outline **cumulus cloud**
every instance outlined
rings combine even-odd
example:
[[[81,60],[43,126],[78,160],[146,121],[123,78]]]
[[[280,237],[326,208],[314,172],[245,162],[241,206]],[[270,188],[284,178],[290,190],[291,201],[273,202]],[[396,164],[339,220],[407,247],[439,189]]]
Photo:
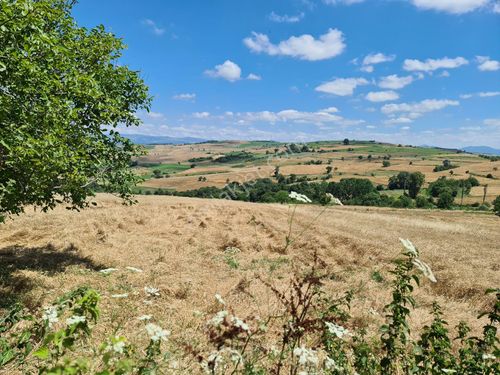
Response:
[[[464,94],[460,95],[460,98],[463,99],[469,99],[473,97],[478,97],[483,98],[499,96],[500,95],[500,91],[490,91],[486,92],[480,92],[473,94]]]
[[[407,117],[411,119],[414,119],[419,117],[426,113],[440,110],[445,108],[449,106],[457,106],[460,104],[459,101],[446,99],[442,100],[432,99],[427,99],[417,103],[410,103],[388,104],[384,105],[381,110],[384,114],[388,115],[393,116],[397,114],[406,114],[402,117]]]
[[[461,14],[476,10],[487,5],[491,0],[411,0],[414,5],[420,9],[441,11],[450,13],[455,14]]]
[[[235,63],[227,59],[223,64],[217,65],[213,69],[205,71],[205,74],[213,78],[221,78],[233,82],[241,79],[241,68]]]
[[[378,102],[393,101],[399,99],[399,95],[397,92],[393,91],[380,91],[376,92],[370,92],[366,95],[366,99],[369,101],[374,102]]]
[[[418,71],[431,72],[440,69],[453,69],[468,64],[468,60],[462,57],[452,58],[454,59],[445,57],[441,59],[429,59],[422,61],[415,59],[406,59],[404,62],[403,69],[407,71]]]
[[[362,64],[361,70],[370,73],[374,71],[374,65],[382,63],[394,61],[396,57],[395,55],[386,55],[382,53],[373,53],[368,55],[363,59]]]
[[[146,116],[152,119],[159,119],[164,118],[164,114],[157,112],[156,112],[151,111],[146,113]]]
[[[290,16],[286,14],[282,15],[278,15],[273,11],[268,17],[271,21],[279,23],[295,23],[299,22],[303,19],[305,15],[303,12],[297,15]]]
[[[209,117],[210,117],[210,113],[208,112],[195,112],[194,114],[193,112],[193,117],[199,119],[205,119]]]
[[[401,77],[397,75],[390,75],[381,78],[378,84],[378,86],[384,89],[388,89],[395,90],[403,88],[408,85],[412,83],[414,79],[412,75]]]
[[[476,56],[476,60],[478,64],[478,69],[481,71],[495,71],[500,70],[500,61],[492,60],[487,56]]]
[[[180,93],[182,94],[177,94],[172,97],[174,100],[187,101],[194,101],[196,98],[196,94],[194,93]]]
[[[328,32],[322,35],[317,39],[307,33],[299,36],[293,36],[286,40],[282,41],[277,44],[272,43],[267,35],[260,33],[253,32],[251,37],[248,37],[243,40],[244,44],[253,52],[258,53],[265,53],[272,56],[282,55],[310,61],[315,61],[329,59],[339,55],[343,52],[345,48],[344,37],[342,32],[336,29],[329,29]]]
[[[248,80],[261,80],[262,78],[262,77],[253,73],[250,73],[247,77]]]
[[[370,82],[363,78],[340,78],[321,84],[314,89],[319,92],[341,96],[352,96],[356,87],[362,85],[366,85]]]
[[[149,19],[145,19],[143,22],[143,24],[147,26],[155,35],[160,36],[164,34],[165,33],[165,29],[158,26],[153,20]]]
[[[407,117],[396,117],[388,120],[384,121],[385,124],[392,125],[399,124],[412,123],[413,121],[413,120]]]

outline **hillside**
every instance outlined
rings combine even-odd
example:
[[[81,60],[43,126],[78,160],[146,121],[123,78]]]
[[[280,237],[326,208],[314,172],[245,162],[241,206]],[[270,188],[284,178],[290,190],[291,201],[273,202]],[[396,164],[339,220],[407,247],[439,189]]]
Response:
[[[429,307],[434,299],[441,304],[451,328],[461,320],[476,322],[476,314],[491,300],[483,294],[486,288],[500,285],[500,245],[499,218],[491,215],[458,212],[340,207],[330,207],[287,251],[283,251],[290,212],[288,206],[172,197],[140,197],[137,205],[127,208],[111,196],[99,195],[97,206],[78,213],[59,208],[46,214],[30,212],[6,223],[0,233],[1,309],[19,299],[32,309],[43,306],[62,294],[80,285],[89,285],[102,293],[102,316],[113,317],[111,322],[105,320],[96,327],[97,337],[109,322],[119,328],[119,333],[141,340],[139,316],[149,314],[170,330],[176,342],[188,342],[199,335],[200,323],[215,310],[213,295],[220,293],[229,305],[241,316],[270,314],[276,308],[266,287],[257,279],[257,275],[280,286],[287,282],[294,267],[306,264],[316,250],[336,277],[326,286],[330,292],[337,295],[350,288],[356,288],[357,296],[353,303],[354,323],[370,330],[382,319],[382,310],[388,299],[391,262],[401,251],[400,237],[411,239],[420,249],[422,258],[431,265],[438,282],[432,285],[425,281],[416,292],[417,306],[411,321],[418,327],[430,322]],[[313,220],[323,208],[303,205],[297,208],[293,226],[295,235]],[[160,295],[152,304],[145,304],[144,286],[159,287]],[[98,271],[107,268],[119,269],[107,275]],[[142,269],[141,274],[126,270],[126,266]],[[127,298],[112,298],[112,296],[127,294]]]

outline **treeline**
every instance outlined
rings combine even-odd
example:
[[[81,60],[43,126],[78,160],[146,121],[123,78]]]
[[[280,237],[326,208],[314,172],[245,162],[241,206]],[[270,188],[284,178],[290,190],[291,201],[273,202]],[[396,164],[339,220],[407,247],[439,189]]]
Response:
[[[281,178],[276,180],[269,178],[258,179],[244,183],[232,182],[221,188],[213,187],[203,187],[198,189],[186,191],[166,191],[146,192],[146,194],[160,194],[202,198],[214,198],[267,203],[290,203],[289,193],[293,191],[307,196],[313,203],[325,205],[329,203],[330,199],[328,193],[339,199],[344,205],[354,205],[405,208],[435,208],[450,209],[454,207],[455,197],[468,195],[472,187],[480,184],[474,176],[463,180],[455,180],[442,177],[431,183],[426,190],[422,190],[425,179],[424,175],[419,172],[412,173],[402,172],[390,178],[388,190],[403,189],[403,194],[399,196],[385,193],[386,189],[383,185],[374,185],[369,179],[359,178],[345,178],[338,182],[329,182],[323,181],[311,183],[307,181],[287,178]],[[489,204],[477,208],[483,210],[489,210]]]

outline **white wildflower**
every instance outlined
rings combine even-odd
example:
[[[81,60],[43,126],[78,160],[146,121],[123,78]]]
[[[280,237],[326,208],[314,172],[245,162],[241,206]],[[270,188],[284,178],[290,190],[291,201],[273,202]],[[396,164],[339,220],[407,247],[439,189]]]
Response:
[[[326,195],[329,199],[329,203],[334,205],[338,205],[343,206],[342,202],[338,198],[334,197],[331,193],[326,193]]]
[[[303,346],[301,347],[295,348],[293,352],[294,356],[298,357],[298,360],[299,364],[304,365],[316,365],[318,362],[318,357],[316,351],[312,350],[313,349],[308,349]]]
[[[411,241],[407,239],[404,239],[400,238],[400,240],[403,245],[409,253],[416,257],[418,257],[419,256],[418,251]]]
[[[483,354],[482,357],[483,360],[495,360],[496,358],[496,356],[492,354]]]
[[[75,315],[66,320],[66,324],[69,325],[71,325],[85,322],[86,320],[85,316],[81,316]]]
[[[119,354],[123,354],[126,345],[125,340],[125,339],[126,338],[117,336],[113,339],[112,339],[111,343],[107,345],[106,350],[110,352],[112,351]]]
[[[331,358],[327,356],[325,360],[324,365],[325,369],[330,370],[334,370],[338,369],[338,367],[335,361]]]
[[[345,328],[341,326],[334,323],[329,322],[325,322],[326,327],[327,325],[328,330],[330,333],[335,335],[339,338],[341,338],[346,335],[348,335],[350,334],[348,330]]]
[[[116,268],[106,268],[108,269],[103,269],[98,272],[105,274],[109,274],[113,272],[118,271],[118,269]]]
[[[293,191],[289,193],[289,197],[295,200],[305,203],[310,203],[312,202],[306,195],[300,194],[296,192]]]
[[[145,286],[144,289],[145,293],[149,296],[160,296],[160,290],[157,288],[149,286]]]
[[[244,331],[249,332],[250,330],[248,324],[246,323],[241,319],[237,317],[233,317],[232,316],[231,321],[235,327],[237,327]]]
[[[431,269],[427,264],[420,260],[421,259],[416,258],[412,262],[414,266],[420,270],[430,281],[434,283],[437,282],[437,281]]]
[[[53,324],[59,321],[58,316],[57,308],[54,306],[44,307],[44,312],[42,316],[42,319],[48,323],[48,327],[51,328]]]
[[[137,318],[137,319],[141,321],[145,321],[150,320],[152,319],[152,315],[143,315]]]
[[[215,296],[214,296],[216,300],[219,304],[224,305],[226,304],[221,295],[219,294],[215,294]]]
[[[114,294],[110,296],[113,298],[121,299],[126,298],[128,297],[128,293],[124,293],[122,294]]]
[[[215,350],[215,352],[210,353],[207,358],[207,361],[202,362],[201,365],[204,370],[207,374],[212,374],[216,373],[216,369],[220,366],[219,365],[223,360],[223,359],[219,352]]]
[[[224,253],[229,255],[233,255],[241,252],[241,250],[239,248],[231,246],[225,248]]]
[[[132,272],[138,273],[142,273],[143,271],[144,270],[135,267],[127,266],[128,267],[124,267],[128,270]]]
[[[170,331],[162,329],[161,327],[157,325],[152,323],[148,323],[145,328],[152,341],[155,341],[166,340],[170,334]]]
[[[224,310],[221,310],[223,311],[219,311],[211,320],[209,320],[208,324],[214,326],[214,327],[218,327],[223,323],[225,319],[228,315],[228,312]]]

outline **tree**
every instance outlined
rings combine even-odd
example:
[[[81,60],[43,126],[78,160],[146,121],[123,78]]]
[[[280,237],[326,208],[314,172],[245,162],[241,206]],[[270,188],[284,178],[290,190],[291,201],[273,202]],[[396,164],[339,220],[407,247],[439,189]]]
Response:
[[[333,166],[327,166],[326,169],[326,173],[329,174],[331,173],[333,168],[331,167]]]
[[[349,139],[347,138],[346,137],[343,141],[344,146],[345,145],[349,145],[350,143]]]
[[[384,160],[382,164],[383,164],[383,167],[388,167],[392,164],[387,160]]]
[[[446,189],[440,193],[437,204],[438,207],[442,209],[449,209],[453,206],[454,198],[450,190]]]
[[[21,213],[25,205],[39,206],[45,211],[65,202],[69,207],[77,209],[88,206],[88,199],[97,189],[116,193],[130,203],[132,188],[138,179],[129,168],[132,157],[140,154],[140,149],[114,130],[118,125],[127,126],[139,125],[140,121],[136,115],[137,110],[149,110],[150,100],[147,88],[138,73],[117,62],[124,47],[123,42],[100,26],[90,30],[78,27],[70,14],[75,0],[17,0],[13,1],[1,1],[0,26],[0,222],[8,215]]]
[[[425,175],[420,172],[414,172],[409,175],[408,180],[408,194],[411,198],[415,199],[420,191],[420,190],[424,183],[425,179]]]
[[[500,196],[497,196],[493,202],[493,210],[497,216],[500,216]]]
[[[276,179],[280,174],[280,167],[278,166],[276,166],[273,173],[273,175]]]

